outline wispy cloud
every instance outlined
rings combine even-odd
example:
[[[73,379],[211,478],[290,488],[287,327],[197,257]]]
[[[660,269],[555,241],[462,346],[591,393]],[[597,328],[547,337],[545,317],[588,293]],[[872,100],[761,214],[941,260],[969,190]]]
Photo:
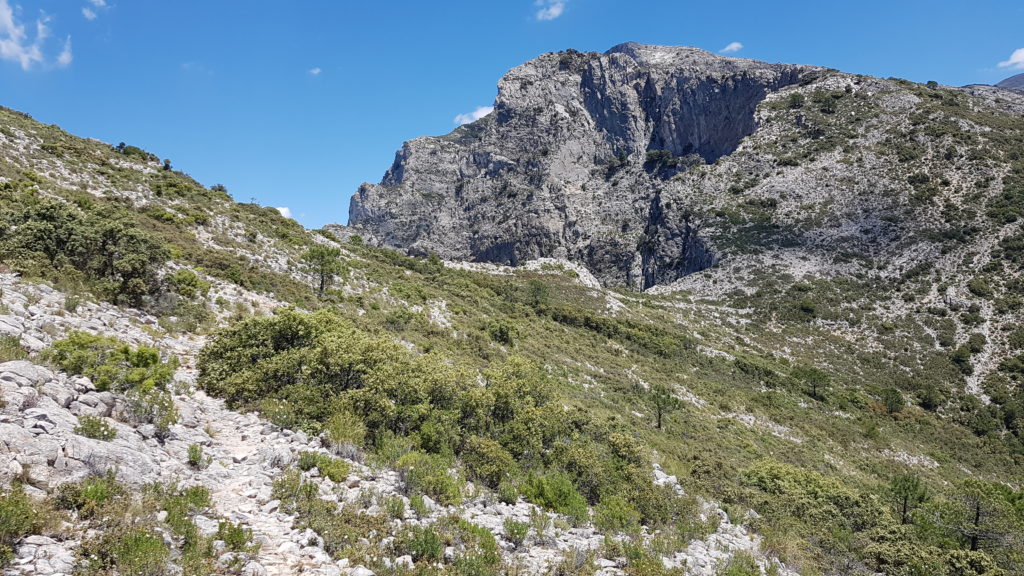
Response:
[[[283,217],[288,218],[293,218],[292,211],[287,207],[274,207]]]
[[[72,63],[73,59],[71,37],[67,36],[64,46],[56,61],[59,67],[67,67]]]
[[[181,64],[181,70],[186,73],[209,76],[213,76],[214,72],[207,66],[201,62],[189,61]]]
[[[106,10],[108,7],[105,0],[87,0],[87,5],[80,10],[82,14],[87,20],[92,21],[98,18],[102,10]]]
[[[454,119],[454,124],[461,125],[473,122],[489,114],[494,110],[493,106],[482,106],[469,113],[458,114]]]
[[[738,52],[744,48],[743,44],[739,42],[731,42],[726,46],[718,52],[725,54],[735,53]]]
[[[540,21],[548,21],[556,19],[563,14],[566,6],[567,0],[536,0],[535,5],[539,7],[536,13],[536,19]]]
[[[44,50],[47,40],[50,36],[48,25],[50,18],[44,13],[36,20],[34,30],[34,38],[30,38],[29,34],[26,30],[26,26],[12,8],[8,0],[0,0],[0,59],[18,63],[23,70],[30,70],[33,66],[45,64],[47,59],[44,55]],[[65,43],[64,50],[54,63],[63,67],[71,62],[70,37]]]
[[[1008,68],[1012,70],[1024,70],[1024,48],[1019,48],[1012,53],[1008,60],[998,63],[998,67],[1003,68]]]
[[[322,69],[318,67],[314,67],[308,71],[310,75],[317,76],[321,74],[322,73]]]

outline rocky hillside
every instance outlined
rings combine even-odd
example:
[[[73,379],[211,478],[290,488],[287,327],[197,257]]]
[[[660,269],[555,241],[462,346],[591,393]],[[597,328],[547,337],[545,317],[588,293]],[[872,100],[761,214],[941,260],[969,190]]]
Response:
[[[506,76],[495,113],[446,137],[410,142],[380,187],[368,187],[354,200],[361,224],[310,232],[269,208],[234,202],[223,186],[205,187],[141,147],[78,138],[19,113],[0,108],[0,558],[5,574],[215,574],[488,575],[509,574],[767,576],[780,574],[998,576],[1024,574],[1024,337],[1022,100],[1006,90],[981,85],[960,89],[846,75],[825,69],[725,59],[689,49],[623,45],[605,55],[566,53],[543,56]],[[375,243],[408,246],[411,257]]]
[[[568,52],[544,55],[513,70],[500,80],[494,113],[441,138],[420,138],[406,143],[379,185],[364,185],[352,199],[349,225],[369,232],[385,244],[420,254],[436,253],[443,258],[513,264],[549,255],[583,262],[600,278],[613,284],[643,287],[672,280],[714,264],[717,255],[705,247],[696,222],[667,218],[657,195],[661,181],[697,163],[712,162],[732,152],[756,127],[755,108],[767,95],[817,73],[819,69],[719,57],[696,49],[655,47],[629,43],[618,46],[603,54]],[[662,230],[668,240],[640,249],[641,237],[655,230]],[[663,154],[647,160],[648,150]]]
[[[993,229],[984,205],[998,204],[1004,176],[1014,169],[1013,153],[1002,139],[1020,137],[1019,117],[1024,100],[978,87],[967,91],[856,76],[816,67],[771,64],[717,56],[695,49],[624,44],[603,54],[567,52],[545,55],[509,72],[500,82],[493,114],[440,138],[419,138],[405,144],[379,185],[364,185],[352,199],[349,224],[384,244],[418,254],[436,253],[444,258],[513,264],[538,257],[557,256],[583,263],[605,284],[647,289],[750,253],[777,255],[786,250],[861,258],[895,273],[935,259],[935,236],[951,225],[947,215],[965,206],[958,229]]]

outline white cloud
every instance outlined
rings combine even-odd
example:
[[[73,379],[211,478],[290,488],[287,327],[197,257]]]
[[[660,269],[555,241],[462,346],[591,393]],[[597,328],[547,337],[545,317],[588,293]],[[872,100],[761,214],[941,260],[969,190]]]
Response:
[[[64,47],[57,59],[57,65],[61,67],[65,67],[71,64],[73,60],[71,37],[67,36]]]
[[[1019,48],[1012,53],[1008,60],[999,63],[997,67],[1004,68],[1009,68],[1013,70],[1024,70],[1024,48]]]
[[[469,113],[458,114],[454,119],[454,124],[461,125],[473,122],[489,114],[494,110],[493,106],[482,106]]]
[[[274,207],[283,217],[288,218],[293,218],[292,212],[291,212],[290,208],[286,207]]]
[[[534,4],[540,8],[536,13],[537,20],[544,21],[554,20],[562,15],[565,9],[567,0],[537,0]]]
[[[315,67],[309,70],[309,74],[315,76],[320,75],[322,71],[320,67]]]
[[[720,53],[727,54],[738,52],[744,48],[743,44],[739,42],[732,42],[719,51]]]
[[[36,38],[30,42],[23,23],[18,22],[12,9],[7,0],[0,0],[0,59],[17,62],[25,70],[29,70],[32,66],[44,62],[42,47],[49,33],[46,25],[47,19],[45,15],[36,21]]]
[[[81,9],[82,14],[86,19],[91,21],[97,19],[101,12],[100,9],[105,10],[109,8],[105,0],[88,0],[87,5]]]

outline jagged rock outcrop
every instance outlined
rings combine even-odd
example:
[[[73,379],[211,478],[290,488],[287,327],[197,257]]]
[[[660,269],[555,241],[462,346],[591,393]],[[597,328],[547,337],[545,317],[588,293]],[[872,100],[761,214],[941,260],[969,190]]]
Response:
[[[701,236],[701,222],[685,207],[663,202],[658,190],[669,177],[695,163],[712,162],[732,152],[756,128],[755,107],[770,93],[800,81],[818,68],[721,57],[694,48],[649,46],[627,42],[602,54],[571,51],[547,54],[510,71],[500,80],[493,113],[446,136],[419,138],[405,143],[379,185],[364,184],[351,201],[350,225],[385,244],[417,254],[435,253],[446,259],[515,264],[540,257],[560,257],[584,263],[604,283],[644,289],[714,265],[717,255]]]

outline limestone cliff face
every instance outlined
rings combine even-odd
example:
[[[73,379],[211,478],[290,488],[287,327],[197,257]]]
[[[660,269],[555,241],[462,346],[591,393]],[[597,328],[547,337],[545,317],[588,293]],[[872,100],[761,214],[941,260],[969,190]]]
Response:
[[[364,184],[352,199],[349,224],[385,244],[417,254],[436,253],[443,258],[514,264],[538,257],[565,257],[586,264],[604,283],[644,289],[714,265],[716,253],[701,236],[701,223],[688,207],[663,201],[659,191],[675,173],[695,163],[711,162],[734,151],[742,139],[756,130],[755,107],[770,93],[795,83],[816,68],[720,57],[694,48],[648,46],[630,43],[616,46],[604,54],[569,52],[547,54],[512,70],[500,80],[493,114],[444,136],[415,139],[405,143],[379,185]]]

